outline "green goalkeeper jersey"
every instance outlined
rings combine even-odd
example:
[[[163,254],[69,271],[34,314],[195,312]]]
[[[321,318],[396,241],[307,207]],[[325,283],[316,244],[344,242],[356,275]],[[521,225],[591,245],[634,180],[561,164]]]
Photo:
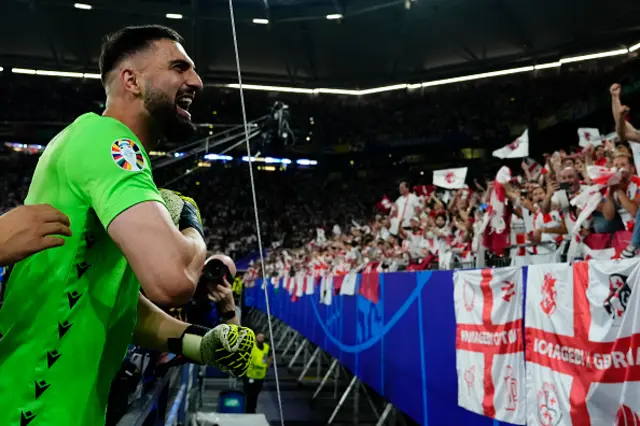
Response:
[[[0,311],[0,426],[104,426],[109,388],[131,341],[136,322],[139,283],[121,251],[105,231],[113,219],[126,209],[145,201],[163,202],[153,181],[148,155],[135,135],[122,122],[90,113],[81,116],[52,140],[43,153],[36,168],[25,204],[50,204],[69,216],[73,233],[63,246],[34,255],[14,266],[5,290],[4,303]]]

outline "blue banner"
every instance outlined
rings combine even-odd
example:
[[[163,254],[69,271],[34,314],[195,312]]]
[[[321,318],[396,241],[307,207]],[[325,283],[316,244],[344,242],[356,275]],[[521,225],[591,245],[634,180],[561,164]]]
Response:
[[[320,303],[320,288],[316,287],[314,296],[304,296],[293,303],[286,289],[267,286],[272,315],[283,321],[340,361],[345,366],[394,405],[422,425],[439,426],[459,425],[480,426],[509,425],[468,411],[457,406],[456,329],[453,294],[453,271],[425,271],[415,273],[400,272],[379,275],[379,302],[374,303],[356,292],[357,296],[333,296],[332,304],[328,306]],[[266,312],[264,291],[259,280],[254,288],[245,288],[245,304]]]

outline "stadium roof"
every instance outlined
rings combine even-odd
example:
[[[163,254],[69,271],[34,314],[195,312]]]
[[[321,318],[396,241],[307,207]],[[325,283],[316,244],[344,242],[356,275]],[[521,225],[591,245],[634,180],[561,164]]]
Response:
[[[612,3],[593,0],[234,0],[240,53],[244,82],[289,86],[363,88],[400,83],[408,83],[555,61],[563,57],[626,47],[640,42],[640,0],[622,0]],[[82,0],[92,8],[75,8],[73,0],[5,0],[0,7],[0,64],[6,71],[12,67],[67,71],[96,72],[100,41],[103,35],[126,25],[158,23],[173,27],[187,39],[186,45],[205,81],[219,83],[236,83],[235,60],[227,0]],[[269,20],[267,25],[253,23],[256,18]],[[168,19],[167,14],[180,14],[182,19]],[[341,19],[326,19],[331,14],[343,15]]]

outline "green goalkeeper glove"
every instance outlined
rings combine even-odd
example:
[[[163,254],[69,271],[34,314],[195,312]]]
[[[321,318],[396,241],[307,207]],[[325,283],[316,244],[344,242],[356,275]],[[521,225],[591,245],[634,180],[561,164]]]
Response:
[[[180,339],[169,339],[169,351],[181,354],[192,360],[202,364],[213,366],[223,371],[227,371],[240,378],[246,374],[251,362],[252,350],[255,344],[255,334],[251,329],[227,324],[222,324],[210,330],[203,327],[191,325],[186,329]]]
[[[160,189],[159,191],[167,207],[173,222],[181,231],[190,227],[195,229],[204,237],[204,232],[200,212],[196,202],[192,198],[184,196],[178,192],[166,189]]]

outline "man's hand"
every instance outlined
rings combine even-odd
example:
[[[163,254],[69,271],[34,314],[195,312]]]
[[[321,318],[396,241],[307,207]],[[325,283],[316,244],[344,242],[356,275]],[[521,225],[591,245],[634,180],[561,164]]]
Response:
[[[32,205],[18,207],[0,217],[0,266],[12,264],[21,260],[31,255],[50,248],[62,246],[65,240],[59,236],[72,236],[68,217],[49,205]]]
[[[217,304],[221,312],[235,311],[235,305],[232,287],[230,283],[224,278],[224,283],[213,286],[208,290],[208,298]]]
[[[232,325],[222,324],[207,332],[202,338],[199,350],[201,359],[204,364],[214,366],[224,371],[228,371],[237,377],[242,377],[247,373],[251,360],[252,351],[256,341],[254,332],[249,328]]]
[[[537,244],[541,242],[542,230],[540,229],[536,229],[536,230],[529,234],[528,237],[529,241],[532,243]]]
[[[610,93],[613,98],[619,98],[621,93],[621,85],[617,83],[614,83],[610,88]]]

